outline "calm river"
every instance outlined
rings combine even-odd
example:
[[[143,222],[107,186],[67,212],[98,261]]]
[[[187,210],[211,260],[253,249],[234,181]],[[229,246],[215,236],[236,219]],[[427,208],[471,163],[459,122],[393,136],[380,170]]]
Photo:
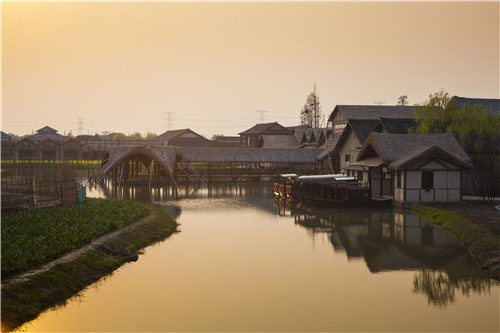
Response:
[[[163,190],[127,189],[120,195],[144,201],[153,201],[178,218],[181,232],[158,244],[145,249],[138,261],[124,265],[111,276],[91,286],[60,308],[47,311],[37,319],[20,327],[25,331],[322,331],[499,331],[500,285],[481,275],[466,252],[447,234],[429,225],[410,212],[385,209],[318,209],[306,206],[289,207],[273,200],[270,186],[265,184],[222,186],[179,192],[178,200],[172,200]],[[114,196],[107,191],[90,193],[95,196]]]

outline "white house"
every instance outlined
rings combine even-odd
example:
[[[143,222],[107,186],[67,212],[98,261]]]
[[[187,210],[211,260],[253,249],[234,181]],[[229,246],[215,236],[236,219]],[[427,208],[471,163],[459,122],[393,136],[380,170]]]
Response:
[[[428,202],[461,202],[461,172],[472,168],[472,162],[451,133],[422,135],[408,134],[389,134],[373,132],[368,138],[362,147],[358,155],[356,164],[369,171],[369,182],[372,189],[372,195],[376,196],[393,195],[394,204],[401,206],[408,204]],[[384,175],[389,173],[391,178]]]

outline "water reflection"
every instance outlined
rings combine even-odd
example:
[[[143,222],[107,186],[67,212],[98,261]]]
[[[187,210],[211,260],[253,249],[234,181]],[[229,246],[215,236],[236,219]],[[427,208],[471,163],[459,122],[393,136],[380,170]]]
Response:
[[[427,295],[428,303],[442,308],[455,302],[459,293],[467,297],[472,293],[480,294],[489,293],[492,287],[498,283],[484,276],[466,251],[447,233],[430,225],[427,221],[408,210],[397,210],[389,208],[345,208],[325,209],[290,201],[273,199],[271,183],[226,183],[224,184],[206,184],[202,186],[189,186],[177,189],[170,187],[109,187],[89,191],[90,196],[102,196],[110,198],[130,198],[145,202],[158,204],[176,218],[181,212],[177,202],[182,201],[183,210],[198,210],[220,208],[255,207],[270,214],[292,218],[297,225],[307,229],[313,241],[318,234],[325,235],[332,246],[335,253],[342,253],[348,260],[363,260],[371,273],[398,271],[416,271],[413,281],[413,293]]]
[[[295,223],[304,227],[315,233],[326,233],[335,251],[345,253],[348,259],[363,258],[369,270],[374,273],[399,270],[418,271],[414,278],[413,292],[426,294],[429,303],[441,307],[454,303],[458,292],[467,297],[472,293],[482,294],[490,292],[492,286],[499,285],[495,281],[485,277],[465,249],[448,234],[442,230],[432,226],[424,219],[407,210],[400,210],[381,208],[322,209],[275,199],[274,204],[279,215],[289,214],[295,218]]]

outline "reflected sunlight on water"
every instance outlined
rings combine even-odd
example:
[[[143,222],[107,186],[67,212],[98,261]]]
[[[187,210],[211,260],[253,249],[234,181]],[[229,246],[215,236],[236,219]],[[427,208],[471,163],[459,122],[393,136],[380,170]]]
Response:
[[[499,331],[499,285],[478,272],[469,255],[449,236],[408,211],[394,211],[388,208],[358,209],[320,209],[274,201],[266,184],[236,185],[229,185],[178,194],[178,200],[162,197],[161,191],[142,189],[124,190],[125,195],[160,204],[164,209],[178,216],[181,232],[161,243],[146,249],[137,262],[126,264],[108,278],[89,288],[62,308],[46,312],[20,329],[29,331],[354,331]]]

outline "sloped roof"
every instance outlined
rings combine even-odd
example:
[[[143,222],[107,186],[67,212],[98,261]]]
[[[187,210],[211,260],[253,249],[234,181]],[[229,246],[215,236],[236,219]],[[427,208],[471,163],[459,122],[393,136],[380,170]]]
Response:
[[[67,137],[60,134],[55,130],[47,126],[43,128],[36,131],[38,132],[34,134],[27,137],[27,139],[33,141],[37,142],[41,142],[46,140],[49,139],[55,141],[64,141]]]
[[[4,132],[5,131],[1,131],[1,140],[12,140],[12,137]]]
[[[267,123],[257,124],[250,128],[238,134],[241,135],[264,134],[269,135],[290,135],[294,134],[294,131],[283,126],[276,122],[271,122],[273,123]]]
[[[153,139],[151,140],[154,141],[162,141],[160,142],[168,141],[181,135],[187,133],[191,133],[201,138],[208,140],[209,139],[207,139],[188,128],[185,129],[169,130],[159,135]]]
[[[272,163],[314,163],[318,161],[317,157],[324,149],[303,149],[297,148],[293,149],[279,148],[252,148],[226,147],[187,147],[155,146],[145,145],[143,146],[118,146],[113,148],[108,151],[109,155],[103,169],[104,174],[108,173],[115,167],[127,159],[137,155],[143,155],[156,161],[164,168],[170,172],[175,169],[177,158],[178,157],[185,162],[209,162]]]
[[[345,132],[348,126],[353,132],[360,142],[362,144],[363,144],[379,122],[379,119],[349,119],[348,124],[344,130]]]
[[[57,133],[58,131],[48,126],[44,126],[46,127],[41,128],[36,131],[38,133]]]
[[[399,118],[401,119],[393,118],[387,118],[381,117],[380,122],[381,126],[390,134],[408,134],[410,129],[416,129],[416,124],[414,119],[409,119]]]
[[[414,119],[416,106],[400,106],[378,105],[337,105],[329,116],[330,121],[338,114],[343,119],[377,119],[381,117],[390,118],[409,118]]]
[[[247,148],[225,147],[180,147],[176,149],[181,155],[183,160],[187,162],[227,162],[260,163],[279,163],[312,163],[317,162],[317,157],[324,149],[278,148]]]
[[[309,134],[312,130],[311,126],[305,125],[300,125],[296,126],[290,126],[285,128],[292,130],[296,138],[299,143],[303,143],[307,142],[309,135]]]
[[[434,159],[441,159],[463,168],[468,169],[472,168],[472,162],[451,133],[437,134],[391,134],[375,132],[371,134],[363,145],[357,157],[358,164],[362,164],[362,160],[375,157],[368,153],[371,147],[388,168],[394,170],[403,169],[412,166],[418,166]]]
[[[241,138],[238,136],[216,136],[215,141],[218,142],[225,142],[236,143],[240,143]]]
[[[167,141],[169,146],[184,147],[207,147],[216,146],[220,144],[215,141],[210,140],[203,137],[175,137]]]
[[[450,99],[450,103],[455,103],[456,108],[462,108],[466,104],[475,105],[479,105],[481,104],[486,107],[495,115],[496,115],[500,114],[500,99],[494,99],[474,98],[470,98],[464,97],[454,96]]]
[[[265,148],[297,148],[300,144],[295,135],[265,135],[263,138],[263,143],[262,147]]]

